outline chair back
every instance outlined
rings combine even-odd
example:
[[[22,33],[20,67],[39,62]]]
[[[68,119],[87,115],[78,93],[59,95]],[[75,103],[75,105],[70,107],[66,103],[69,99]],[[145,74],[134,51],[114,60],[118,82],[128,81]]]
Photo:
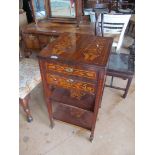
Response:
[[[122,44],[123,39],[125,31],[127,27],[129,20],[131,16],[132,15],[120,14],[105,14],[101,13],[99,16],[97,21],[96,22],[96,29],[98,29],[99,36],[101,33],[101,36],[106,36],[115,35],[113,34],[119,35],[119,37],[116,50],[117,51],[119,50]]]

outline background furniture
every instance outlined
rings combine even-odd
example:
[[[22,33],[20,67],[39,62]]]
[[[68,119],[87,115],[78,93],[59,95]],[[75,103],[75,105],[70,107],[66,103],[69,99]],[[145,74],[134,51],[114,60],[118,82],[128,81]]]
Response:
[[[114,47],[116,48],[116,52],[118,53],[122,44],[126,28],[128,24],[129,20],[131,16],[132,15],[123,15],[111,14],[107,14],[101,13],[96,20],[95,27],[95,34],[98,36],[106,36],[104,37],[108,36],[109,38],[109,36],[114,38],[113,44],[113,48]]]
[[[25,13],[23,9],[20,9],[19,12],[19,48],[20,46],[19,53],[19,57],[22,57],[23,43],[23,39],[21,30],[24,26],[28,24],[26,15],[26,11]]]
[[[123,14],[128,13],[134,13],[135,9],[135,1],[133,0],[83,0],[84,2],[83,1],[84,5],[84,8],[94,8],[99,5],[106,5],[108,7],[109,13],[112,11],[116,11],[118,13],[125,13]]]
[[[28,23],[34,22],[32,11],[31,4],[31,0],[20,0],[20,4],[21,3],[23,7],[22,8],[26,13]]]
[[[131,36],[129,37],[135,38],[135,15],[131,15],[131,18],[130,19],[125,33],[127,34],[125,35]]]
[[[33,23],[28,25],[22,29],[22,35],[24,43],[24,52],[26,57],[30,56],[32,52],[38,52],[48,45],[47,44],[54,40],[56,38],[61,34],[65,32],[79,33],[84,34],[90,34],[94,35],[94,24],[92,23],[88,23],[82,24],[82,22],[79,26],[79,28],[74,24],[64,24],[62,27],[62,24],[58,23],[51,23],[51,21],[47,20],[41,20],[43,21],[39,21],[37,25]]]
[[[52,128],[53,126],[53,118],[82,127],[91,131],[90,140],[91,141],[93,140],[96,121],[97,116],[99,108],[102,98],[106,73],[106,67],[108,60],[110,52],[113,38],[108,38],[98,37],[90,35],[74,33],[63,33],[59,38],[51,43],[46,47],[39,53],[39,61],[40,67],[44,90],[44,93],[50,120]]]
[[[38,19],[42,18],[47,19],[48,19],[53,22],[73,23],[74,23],[78,24],[76,25],[78,26],[81,19],[82,13],[82,0],[47,0],[31,0],[31,7],[32,9],[35,22],[37,23]]]
[[[107,76],[112,76],[110,85],[106,85],[106,87],[109,87],[125,91],[123,95],[123,97],[124,99],[127,95],[130,85],[131,84],[134,73],[134,61],[133,57],[129,54],[119,53],[120,54],[116,53],[112,53],[111,52],[110,57],[107,70]],[[118,77],[123,79],[127,79],[128,80],[127,83],[126,88],[122,88],[114,86],[113,85],[113,77]]]
[[[24,110],[26,114],[27,120],[29,122],[31,122],[33,119],[31,115],[28,103],[29,102],[30,94],[30,93],[41,81],[40,71],[38,61],[34,59],[27,58],[23,58],[19,63],[19,101]]]

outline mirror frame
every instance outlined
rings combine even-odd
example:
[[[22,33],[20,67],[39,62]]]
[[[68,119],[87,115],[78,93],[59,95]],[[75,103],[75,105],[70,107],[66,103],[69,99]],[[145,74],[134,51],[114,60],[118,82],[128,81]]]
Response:
[[[38,21],[41,20],[47,19],[51,21],[51,22],[66,23],[76,23],[78,27],[79,25],[79,24],[82,18],[82,16],[83,8],[82,10],[83,4],[83,0],[75,0],[75,18],[63,17],[52,17],[51,14],[50,0],[44,0],[44,4],[45,10],[46,15],[45,18],[41,19],[37,19],[35,15],[35,10],[34,3],[33,1],[35,0],[30,0],[30,3],[34,19],[34,22],[37,24]]]
[[[35,0],[30,0],[29,5],[30,3],[30,7],[32,11],[33,21],[36,23],[41,20],[44,19],[48,18],[47,17],[47,13],[45,5],[46,4],[45,1],[47,0],[43,0],[44,2],[44,7],[46,16],[45,14],[44,18],[38,19],[40,18],[36,18],[35,10],[34,1]]]
[[[63,17],[52,17],[51,11],[52,12],[50,5],[50,0],[44,0],[45,2],[45,7],[47,18],[53,21],[53,22],[57,22],[70,23],[77,23],[78,26],[81,19],[82,15],[82,0],[75,0],[75,18]]]

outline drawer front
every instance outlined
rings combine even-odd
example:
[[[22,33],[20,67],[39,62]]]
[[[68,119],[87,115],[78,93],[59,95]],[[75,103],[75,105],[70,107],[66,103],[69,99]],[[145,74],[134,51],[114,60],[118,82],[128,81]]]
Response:
[[[80,69],[75,67],[71,67],[67,65],[63,64],[53,63],[46,63],[46,67],[47,71],[53,71],[65,74],[66,75],[71,75],[76,76],[83,77],[95,80],[97,79],[96,73],[97,72],[93,71],[88,70],[90,71]]]
[[[40,46],[38,36],[30,34],[27,34],[23,35],[26,48],[31,49],[40,49]]]
[[[54,74],[47,73],[46,76],[47,79],[47,83],[53,85],[67,89],[71,89],[87,92],[93,94],[95,93],[95,85],[90,83],[88,83],[81,81],[74,80],[69,78],[61,77],[57,75],[52,75]]]
[[[39,35],[39,41],[42,49],[44,47],[49,43],[55,40],[56,38],[52,36],[44,35]]]

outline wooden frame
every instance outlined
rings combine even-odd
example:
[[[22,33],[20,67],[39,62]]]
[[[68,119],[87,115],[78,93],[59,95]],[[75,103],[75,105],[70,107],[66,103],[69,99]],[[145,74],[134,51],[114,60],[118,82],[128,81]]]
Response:
[[[32,12],[33,20],[37,25],[38,20],[39,20],[41,19],[37,19],[35,12],[35,9],[34,5],[35,7],[34,0],[30,0],[30,5]],[[40,18],[42,19],[47,18],[47,13],[45,5],[46,3],[45,4],[46,0],[43,0],[44,2],[45,15],[44,18]],[[40,0],[37,0],[37,2],[39,5],[40,7]]]
[[[44,17],[52,21],[53,22],[69,23],[76,23],[77,25],[78,27],[81,19],[82,13],[82,0],[75,0],[75,18],[65,17],[53,17],[51,14],[52,10],[50,4],[50,0],[44,0],[44,5],[46,16]],[[33,1],[35,0],[31,0],[31,5],[34,18],[34,20],[37,24],[37,20],[35,14],[35,10],[34,3]]]

